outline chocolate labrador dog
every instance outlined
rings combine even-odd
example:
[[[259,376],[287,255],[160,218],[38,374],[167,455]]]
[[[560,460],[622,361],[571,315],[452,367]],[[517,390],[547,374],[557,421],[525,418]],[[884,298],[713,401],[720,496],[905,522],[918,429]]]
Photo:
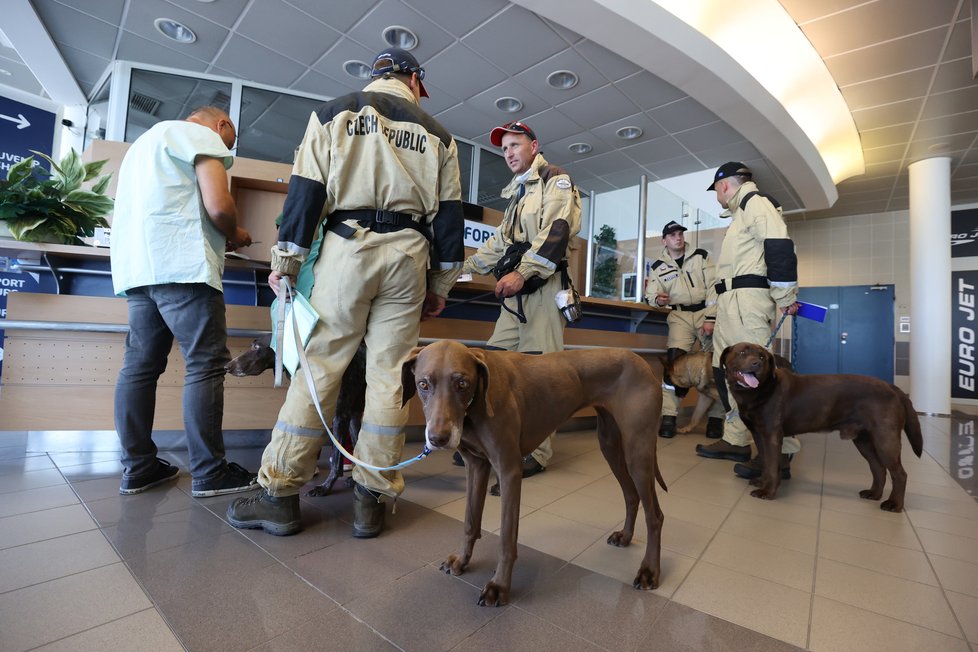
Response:
[[[880,504],[882,510],[896,512],[903,511],[907,474],[901,463],[901,430],[905,431],[913,451],[919,458],[922,453],[923,441],[918,417],[908,396],[895,386],[869,376],[840,374],[806,375],[775,367],[774,355],[759,345],[742,342],[727,348],[722,352],[721,363],[731,392],[738,405],[740,416],[752,433],[762,461],[762,475],[750,483],[760,487],[752,492],[752,496],[765,499],[775,499],[779,483],[778,462],[783,436],[839,430],[842,439],[850,439],[869,464],[873,479],[871,488],[859,492],[860,498],[880,500],[888,470],[893,486],[889,498]]]
[[[598,415],[598,438],[601,450],[624,494],[626,511],[623,529],[612,533],[606,541],[612,546],[627,547],[633,536],[639,502],[643,505],[647,529],[647,548],[632,586],[645,591],[659,587],[662,514],[655,491],[655,481],[666,491],[656,461],[656,432],[661,410],[660,382],[642,357],[624,349],[600,349],[565,351],[538,355],[471,349],[446,339],[415,350],[402,365],[403,402],[417,393],[425,410],[425,439],[430,449],[458,449],[465,460],[467,499],[462,550],[446,558],[440,569],[455,576],[465,572],[476,541],[482,534],[481,522],[491,468],[495,470],[500,482],[502,507],[499,556],[495,573],[480,593],[479,605],[496,607],[508,603],[512,571],[516,558],[523,457],[536,448],[548,435],[583,407],[594,406]]]

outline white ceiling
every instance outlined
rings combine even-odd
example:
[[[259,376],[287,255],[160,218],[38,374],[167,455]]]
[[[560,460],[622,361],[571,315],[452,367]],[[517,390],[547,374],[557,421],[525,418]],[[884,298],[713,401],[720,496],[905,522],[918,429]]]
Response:
[[[226,76],[330,97],[362,88],[362,82],[343,73],[342,63],[353,58],[367,62],[383,46],[382,29],[398,24],[412,29],[421,41],[414,52],[428,72],[425,82],[431,95],[422,105],[457,136],[488,146],[489,129],[509,119],[524,118],[537,132],[548,159],[569,169],[580,187],[597,192],[634,185],[642,173],[656,180],[714,168],[727,160],[743,160],[753,168],[762,188],[778,197],[795,220],[906,209],[908,205],[907,165],[928,156],[945,155],[952,158],[952,204],[978,203],[978,86],[972,77],[970,0],[780,0],[820,55],[847,102],[862,141],[867,173],[839,184],[839,200],[828,210],[804,211],[805,181],[775,168],[771,151],[762,152],[705,104],[661,79],[674,63],[667,58],[635,63],[561,25],[574,24],[558,15],[542,16],[506,0],[39,0],[29,2],[86,96],[112,61],[118,59]],[[0,84],[38,95],[46,95],[34,72],[49,61],[0,45]],[[195,44],[180,45],[163,37],[152,25],[159,16],[180,21],[198,34]],[[573,70],[581,81],[570,90],[555,90],[544,82],[551,71]],[[500,112],[493,102],[504,95],[520,98],[525,108],[517,115]],[[635,125],[645,132],[637,141],[623,141],[614,135],[618,127]],[[572,154],[566,147],[581,141],[594,147],[585,157]],[[569,13],[579,0],[563,0]]]

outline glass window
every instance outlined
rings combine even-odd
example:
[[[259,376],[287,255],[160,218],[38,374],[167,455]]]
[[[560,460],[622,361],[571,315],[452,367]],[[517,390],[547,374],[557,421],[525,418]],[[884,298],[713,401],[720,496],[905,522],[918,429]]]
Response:
[[[236,156],[290,164],[294,163],[294,154],[302,139],[311,115],[325,101],[243,86]]]
[[[131,75],[124,141],[132,142],[158,122],[165,120],[183,119],[195,108],[206,105],[216,106],[228,111],[232,88],[230,83],[208,80],[202,80],[179,75],[134,69]]]
[[[471,184],[472,161],[474,149],[473,145],[456,139],[460,172],[461,190],[461,196],[464,201],[468,202],[470,198],[469,192]]]
[[[500,197],[500,191],[512,180],[513,174],[509,169],[501,155],[488,149],[483,149],[480,154],[477,203],[482,206],[491,208],[501,211],[505,211],[509,201]]]
[[[109,76],[88,104],[86,119],[86,130],[83,136],[82,150],[85,151],[91,144],[93,140],[100,140],[105,139],[111,83],[111,76]]]

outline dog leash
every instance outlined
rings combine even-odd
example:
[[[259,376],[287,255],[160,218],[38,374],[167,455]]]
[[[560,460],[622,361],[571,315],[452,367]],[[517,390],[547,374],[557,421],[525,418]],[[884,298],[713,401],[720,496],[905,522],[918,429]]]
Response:
[[[784,322],[788,315],[788,313],[784,312],[777,325],[767,342],[764,348],[770,348],[777,334]]]
[[[335,448],[345,457],[358,466],[377,471],[390,471],[404,468],[427,457],[432,451],[426,440],[421,454],[392,466],[378,466],[370,464],[356,457],[344,448],[340,441],[336,438],[327,424],[321,408],[321,402],[316,391],[314,378],[304,348],[299,330],[298,322],[293,309],[290,321],[294,332],[299,363],[306,381],[314,406],[327,433]],[[287,277],[283,276],[280,282],[280,292],[279,297],[280,305],[292,300],[292,289]]]

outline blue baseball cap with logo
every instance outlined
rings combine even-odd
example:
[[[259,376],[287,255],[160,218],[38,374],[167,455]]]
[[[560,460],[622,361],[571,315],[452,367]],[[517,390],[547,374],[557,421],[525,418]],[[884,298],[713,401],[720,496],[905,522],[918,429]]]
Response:
[[[388,73],[396,73],[417,74],[420,88],[420,96],[429,97],[423,83],[426,71],[420,65],[415,57],[407,51],[399,48],[389,48],[377,54],[372,65],[370,76],[376,78]]]
[[[717,181],[726,178],[734,176],[740,176],[745,177],[749,181],[752,177],[752,172],[747,166],[740,162],[728,162],[718,168],[713,181],[707,189],[708,191],[712,191]]]

